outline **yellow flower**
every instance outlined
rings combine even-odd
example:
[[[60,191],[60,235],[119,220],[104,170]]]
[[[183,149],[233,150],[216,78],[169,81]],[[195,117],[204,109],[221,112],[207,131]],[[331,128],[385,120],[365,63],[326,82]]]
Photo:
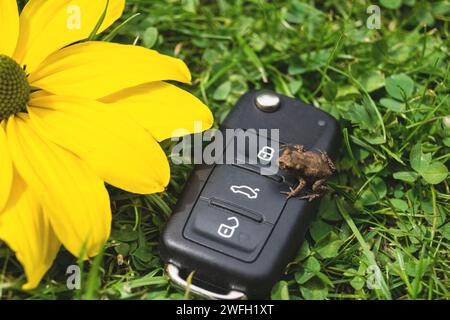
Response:
[[[105,10],[107,0],[30,0],[19,16],[16,0],[0,0],[0,236],[11,248],[24,268],[27,279],[24,289],[35,288],[53,262],[61,244],[76,257],[85,252],[84,258],[96,255],[109,237],[111,222],[111,208],[104,182],[133,193],[148,194],[163,191],[169,180],[170,174],[168,161],[158,142],[171,137],[174,129],[184,129],[194,133],[194,121],[202,121],[204,131],[212,125],[213,119],[210,110],[189,93],[163,81],[173,80],[190,84],[191,77],[187,66],[181,61],[141,47],[92,41],[78,42],[89,37]],[[125,5],[125,0],[111,0],[99,32],[104,30],[120,17]],[[74,22],[72,14],[80,20]]]

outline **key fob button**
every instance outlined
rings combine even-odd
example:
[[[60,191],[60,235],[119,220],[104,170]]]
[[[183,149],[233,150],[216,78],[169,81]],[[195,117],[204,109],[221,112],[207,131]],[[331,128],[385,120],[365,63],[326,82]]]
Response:
[[[273,226],[265,223],[259,223],[255,221],[236,213],[211,205],[209,201],[201,199],[197,202],[184,230],[184,237],[200,244],[247,262],[253,261],[258,255],[271,232]]]
[[[211,199],[215,198],[233,204],[238,207],[245,209],[251,212],[255,212],[262,215],[264,222],[275,224],[286,202],[286,196],[280,193],[283,191],[288,191],[288,186],[246,170],[233,166],[220,165],[215,168],[208,181],[201,195],[202,198]]]
[[[280,97],[276,94],[272,92],[268,91],[263,91],[257,95],[255,99],[255,103],[258,109],[265,112],[273,112],[279,109],[281,102],[281,101]]]

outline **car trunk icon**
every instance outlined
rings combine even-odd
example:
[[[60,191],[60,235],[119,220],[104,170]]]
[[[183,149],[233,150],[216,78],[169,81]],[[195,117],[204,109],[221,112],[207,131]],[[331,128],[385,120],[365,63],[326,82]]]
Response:
[[[230,187],[230,189],[231,191],[236,194],[241,194],[245,196],[250,199],[257,199],[259,190],[261,189],[256,188],[252,188],[248,186],[244,185],[239,186],[235,185],[234,185]]]

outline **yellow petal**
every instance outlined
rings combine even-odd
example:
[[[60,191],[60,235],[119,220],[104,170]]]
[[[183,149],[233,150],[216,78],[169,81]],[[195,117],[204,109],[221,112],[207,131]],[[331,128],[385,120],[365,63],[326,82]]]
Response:
[[[16,47],[17,41],[19,34],[19,17],[17,4],[16,0],[1,0],[0,3],[0,54],[4,54],[10,56],[13,54]]]
[[[191,78],[188,68],[181,60],[160,54],[156,51],[136,46],[94,41],[77,44],[63,49],[49,56],[34,73],[30,75],[29,80],[32,86],[40,88],[55,94],[96,99],[106,96],[126,88],[149,82],[164,80],[174,80],[182,82],[190,82]]]
[[[42,138],[34,131],[26,114],[21,114],[9,119],[7,125],[7,137],[13,161],[20,175],[31,189],[39,198],[45,213],[48,217],[57,237],[68,250],[75,256],[79,256],[84,252],[83,258],[96,255],[109,237],[111,224],[111,215],[109,197],[103,182],[93,174],[87,166],[73,154]]]
[[[13,173],[12,162],[9,153],[5,132],[1,123],[0,126],[0,215],[8,200],[11,188]]]
[[[42,0],[30,0],[23,10],[20,16],[20,33],[14,57],[18,62],[27,66],[27,71],[31,72],[48,56],[52,53],[68,45],[89,37],[103,14],[107,4],[107,0],[60,0],[56,1]],[[104,30],[120,17],[124,8],[125,0],[110,0],[107,13],[99,31],[100,32]]]
[[[57,96],[47,96],[41,95],[31,97],[29,112],[32,122],[38,132],[77,155],[88,164],[97,175],[110,184],[122,189],[135,193],[146,194],[163,191],[170,178],[170,171],[167,158],[159,145],[148,132],[127,116],[119,113],[99,102],[80,98],[73,98]]]
[[[100,100],[109,104],[120,112],[128,114],[151,133],[158,141],[173,137],[177,137],[186,132],[193,133],[201,132],[210,128],[213,124],[214,120],[211,111],[198,99],[189,93],[170,84],[162,82],[155,82],[124,90]]]
[[[35,288],[51,266],[60,248],[60,243],[55,234],[51,226],[48,218],[44,213],[40,205],[37,197],[33,195],[22,179],[15,173],[13,188],[10,199],[2,215],[0,215],[0,239],[6,242],[13,251],[15,251],[18,261],[23,265],[28,282],[22,287],[26,290]]]

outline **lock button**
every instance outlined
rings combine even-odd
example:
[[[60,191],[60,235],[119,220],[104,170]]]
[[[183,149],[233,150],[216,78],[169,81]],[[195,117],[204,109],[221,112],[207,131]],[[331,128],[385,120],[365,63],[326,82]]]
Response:
[[[201,197],[197,202],[187,223],[184,230],[184,237],[190,240],[246,262],[250,262],[255,260],[268,238],[273,227],[273,225],[266,223],[260,223],[236,212],[230,211],[216,205],[212,202]]]

